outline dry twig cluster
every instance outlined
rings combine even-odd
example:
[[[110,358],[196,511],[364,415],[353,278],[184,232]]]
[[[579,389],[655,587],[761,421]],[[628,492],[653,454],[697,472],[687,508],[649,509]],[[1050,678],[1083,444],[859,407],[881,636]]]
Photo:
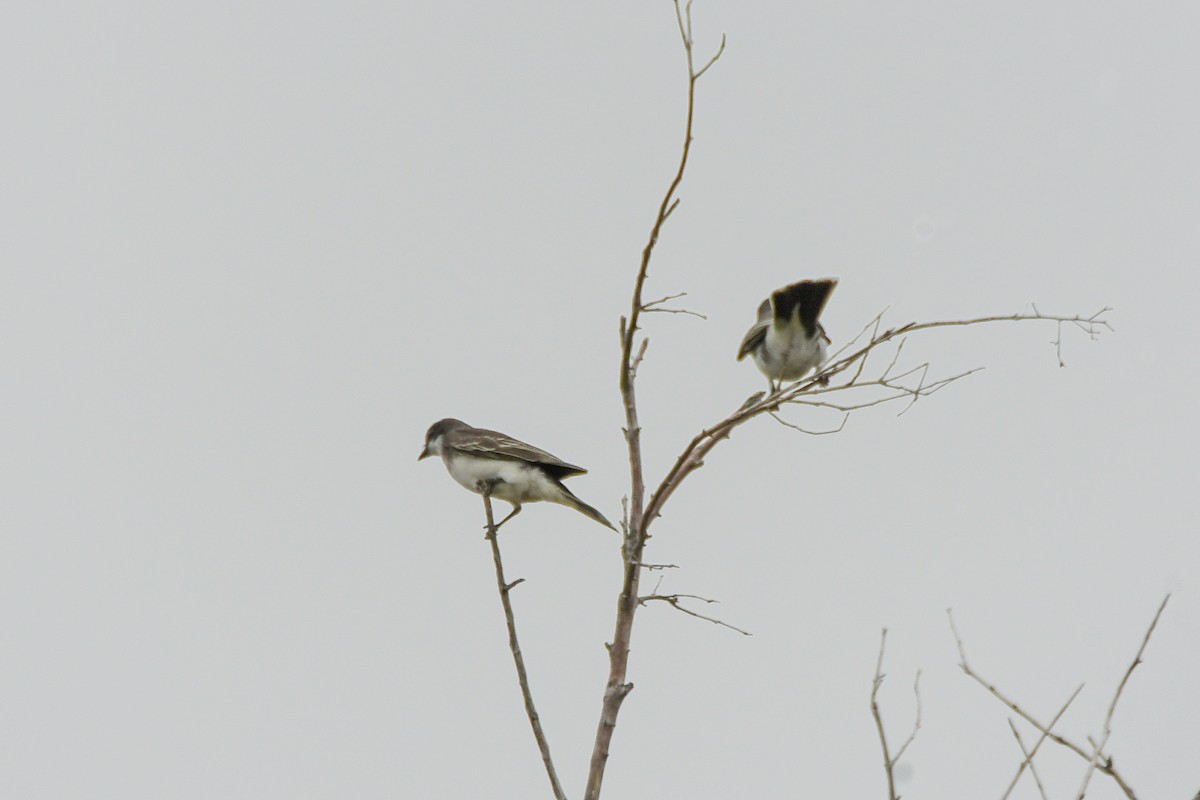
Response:
[[[1043,799],[1047,800],[1043,783],[1034,768],[1033,760],[1044,741],[1048,739],[1075,753],[1087,762],[1087,767],[1074,800],[1083,800],[1094,773],[1098,771],[1110,777],[1130,800],[1137,800],[1135,793],[1115,766],[1113,757],[1104,751],[1111,734],[1113,715],[1127,683],[1135,668],[1142,663],[1146,648],[1170,597],[1168,593],[1158,608],[1145,634],[1135,657],[1116,688],[1108,708],[1099,739],[1087,738],[1089,748],[1084,748],[1053,729],[1082,690],[1083,684],[1076,688],[1048,723],[1042,723],[972,668],[968,662],[962,638],[957,629],[952,612],[948,610],[949,623],[959,652],[961,670],[1033,727],[1040,734],[1033,747],[1027,750],[1012,719],[1008,721],[1024,757],[1003,796],[1003,800],[1008,798],[1025,770],[1030,769]]]
[[[1170,598],[1168,593],[1158,608],[1145,634],[1135,657],[1123,675],[1109,703],[1099,738],[1087,737],[1089,747],[1085,748],[1055,731],[1055,727],[1085,687],[1082,683],[1077,687],[1047,723],[1041,722],[974,669],[968,662],[963,641],[955,623],[952,611],[947,611],[950,628],[954,636],[960,659],[959,665],[963,672],[1035,729],[1039,735],[1031,748],[1027,746],[1013,718],[1009,716],[1007,723],[1022,754],[1022,759],[1000,800],[1008,800],[1026,769],[1030,772],[1042,800],[1049,800],[1044,784],[1033,761],[1047,738],[1086,760],[1086,768],[1074,800],[1084,800],[1093,776],[1097,772],[1109,776],[1129,800],[1137,800],[1136,795],[1124,777],[1116,768],[1113,757],[1104,751],[1112,732],[1112,721],[1117,705],[1134,670],[1141,664],[1149,641]],[[882,670],[887,634],[886,627],[882,633],[870,698],[872,714],[882,747],[888,800],[900,800],[896,792],[894,769],[915,738],[921,726],[920,670],[916,675],[914,690],[917,711],[913,729],[895,754],[891,755],[877,696],[885,676]]]

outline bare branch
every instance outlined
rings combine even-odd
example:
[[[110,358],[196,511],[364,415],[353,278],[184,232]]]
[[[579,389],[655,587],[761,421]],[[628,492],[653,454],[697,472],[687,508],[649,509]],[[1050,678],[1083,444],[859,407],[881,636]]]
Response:
[[[702,68],[695,73],[695,79],[699,79],[720,57],[724,52],[726,44],[726,37],[724,33],[722,35],[721,43],[717,51]]]
[[[1012,732],[1024,757],[1021,767],[1018,771],[1017,775],[1018,779],[1023,769],[1027,764],[1034,779],[1042,800],[1049,800],[1037,771],[1032,762],[1033,753],[1027,749],[1022,738],[1011,717],[1007,721]],[[1001,800],[1007,800],[1013,788],[1016,784],[1016,777],[1003,796]]]
[[[908,737],[898,750],[894,758],[894,762],[898,763],[901,759],[911,743],[915,740],[916,736],[920,729],[922,718],[922,705],[919,687],[921,674],[921,670],[917,670],[915,677],[913,687],[916,704],[916,716],[913,729]]]
[[[1051,720],[1046,729],[1042,731],[1032,750],[1025,753],[1026,758],[1018,768],[1001,800],[1007,800],[1020,778],[1027,765],[1041,790],[1041,783],[1033,764],[1033,759],[1042,744],[1050,734],[1050,732],[1083,689],[1085,685],[1081,683],[1075,690]],[[1024,752],[1024,746],[1015,727],[1012,728]]]
[[[1126,671],[1117,687],[1106,714],[1100,739],[1094,745],[1088,768],[1082,781],[1076,800],[1081,800],[1085,797],[1088,785],[1095,770],[1099,767],[1103,749],[1110,738],[1113,715],[1126,685],[1135,668],[1142,663],[1142,658],[1149,641],[1170,598],[1170,594],[1166,594],[1145,634],[1134,659]],[[1107,759],[1107,766],[1111,768],[1112,759],[1110,755]]]
[[[625,521],[622,551],[624,571],[612,641],[608,647],[610,666],[584,794],[584,800],[599,800],[612,737],[621,705],[634,686],[626,680],[634,619],[639,606],[638,597],[644,549],[648,540],[646,509],[644,470],[635,386],[637,369],[644,355],[645,340],[635,357],[634,348],[641,314],[648,309],[642,297],[650,262],[664,224],[678,206],[677,191],[683,179],[690,153],[695,105],[695,89],[698,77],[718,59],[724,47],[698,72],[694,69],[690,0],[682,13],[678,0],[673,0],[688,69],[687,106],[684,141],[677,170],[664,195],[647,241],[635,279],[628,318],[621,321],[621,360],[619,380],[625,416],[625,435],[629,457],[631,485]]]
[[[922,709],[919,689],[920,671],[917,672],[914,682],[914,692],[917,704],[917,713],[913,730],[894,756],[891,756],[877,699],[877,695],[885,677],[882,668],[888,629],[884,627],[881,633],[880,646],[870,699],[871,709],[878,733],[883,753],[888,789],[888,800],[899,800],[895,789],[894,768],[915,738],[920,728]]]
[[[653,306],[662,304],[671,300],[672,300],[687,296],[687,291],[679,292],[675,294],[665,296],[655,300],[647,301],[643,306],[643,311]]]
[[[678,166],[661,201],[641,255],[627,317],[621,318],[621,359],[619,379],[625,418],[624,430],[630,467],[630,491],[622,524],[624,572],[612,641],[608,645],[610,666],[583,800],[598,800],[619,710],[634,686],[626,681],[633,624],[638,607],[653,599],[717,624],[725,624],[678,605],[683,595],[638,594],[650,527],[681,482],[702,466],[707,455],[738,426],[768,412],[784,425],[812,433],[781,419],[777,414],[784,403],[839,409],[844,413],[897,399],[908,399],[905,409],[968,373],[930,381],[928,363],[894,376],[906,336],[918,331],[951,326],[959,327],[1005,321],[1042,320],[1073,324],[1093,336],[1108,323],[1102,318],[1106,309],[1090,317],[1054,317],[1039,313],[917,323],[881,331],[882,313],[866,325],[861,333],[843,347],[815,374],[765,395],[755,395],[721,421],[700,431],[685,447],[656,488],[647,495],[635,384],[639,367],[645,355],[646,339],[637,342],[643,312],[690,313],[686,310],[661,307],[670,297],[648,302],[643,299],[649,266],[665,222],[679,206],[678,193],[692,148],[696,82],[724,54],[725,38],[716,53],[698,71],[695,67],[691,1],[672,0],[688,69],[688,79],[685,132]],[[866,362],[873,350],[900,337],[900,343],[884,373],[874,380],[863,381]],[[847,402],[823,396],[835,391],[874,390],[876,396],[848,395]],[[893,761],[885,751],[890,781]],[[832,379],[841,377],[839,385],[831,385]]]
[[[677,21],[685,49],[688,55],[688,60],[689,72],[691,72],[691,52],[692,48],[691,31],[691,0],[688,0],[686,6],[687,20],[686,27],[681,11],[678,0],[675,0],[674,4]]]
[[[761,402],[768,393],[764,391],[759,391],[747,398],[743,403],[739,409],[739,411],[745,410]]]
[[[812,387],[822,379],[828,380],[866,358],[872,350],[900,336],[918,331],[944,327],[962,327],[1008,321],[1051,321],[1057,324],[1067,322],[1077,325],[1093,338],[1102,328],[1111,329],[1109,323],[1101,317],[1110,309],[1106,308],[1086,318],[1081,316],[1063,317],[1037,313],[985,317],[963,320],[946,320],[923,323],[910,323],[895,329],[890,329],[882,334],[878,333],[881,315],[872,320],[852,342],[857,342],[866,330],[875,327],[867,344],[846,356],[839,355],[849,348],[845,347],[828,360],[817,375],[792,384],[781,395],[785,402],[789,397],[810,392]],[[844,387],[858,385],[858,376],[862,374],[860,369]],[[892,366],[888,367],[881,379],[896,380],[905,375],[888,377]]]
[[[1066,366],[1062,356],[1061,348],[1062,334],[1062,322],[1060,321],[1057,326],[1056,336],[1052,343],[1056,349],[1056,355],[1060,368],[1062,368]]]
[[[680,204],[680,199],[676,198],[666,210],[662,217],[663,223],[667,220]]]
[[[637,354],[634,358],[630,366],[631,377],[636,378],[637,371],[645,356],[648,346],[649,341],[648,337],[644,337],[642,341]]]
[[[823,387],[817,386],[799,396],[789,399],[780,400],[778,404],[784,404],[828,408],[844,412],[859,410],[901,399],[909,398],[910,402],[898,415],[902,415],[917,398],[930,396],[953,382],[983,370],[982,366],[925,384],[925,377],[929,364],[925,363],[898,375],[887,378]],[[838,393],[861,393],[868,389],[883,389],[894,392],[868,401],[841,403],[808,399],[817,396],[826,396]],[[919,372],[923,374],[916,387],[905,385],[901,380]],[[768,414],[771,408],[767,404]]]
[[[728,437],[733,429],[762,414],[777,411],[782,404],[823,405],[843,411],[869,407],[892,399],[909,398],[909,404],[976,370],[972,370],[930,383],[923,377],[928,365],[922,365],[899,375],[887,374],[871,381],[861,381],[862,365],[873,350],[893,340],[920,331],[946,327],[964,327],[1002,322],[1046,321],[1068,323],[1080,328],[1093,337],[1102,330],[1112,328],[1103,316],[1110,309],[1106,307],[1088,317],[1047,315],[1041,313],[983,317],[961,320],[944,320],[922,323],[911,323],[879,333],[882,313],[866,324],[859,334],[830,358],[817,373],[764,396],[756,402],[746,402],[730,415],[694,436],[651,495],[645,509],[647,524],[661,514],[662,508],[684,479],[703,464],[704,458],[720,441]],[[810,400],[812,396],[873,386],[892,390],[894,395],[868,402],[846,405]],[[918,371],[923,373],[916,387],[903,384],[902,380]],[[852,375],[847,383],[829,385],[832,379],[844,372]],[[853,347],[870,331],[867,343]]]
[[[1062,353],[1062,328],[1064,324],[1071,323],[1082,329],[1094,340],[1098,334],[1098,328],[1091,327],[1091,323],[1102,326],[1111,332],[1112,328],[1110,323],[1096,319],[1089,319],[1085,320],[1058,320],[1055,339],[1050,342],[1055,347],[1056,357],[1061,368],[1066,366]],[[1040,314],[1036,304],[1031,303],[1034,312]],[[1105,308],[1097,316],[1111,309]]]
[[[663,303],[686,296],[686,291],[647,302],[642,307],[643,313],[660,313],[683,314],[692,315],[702,319],[707,320],[705,315],[691,310],[685,309],[667,308],[662,306]]]
[[[556,800],[567,800],[559,781],[552,759],[548,743],[541,726],[540,719],[535,707],[521,650],[519,645],[513,612],[509,596],[511,589],[525,580],[521,578],[509,583],[505,579],[490,495],[485,489],[483,496],[488,532],[486,539],[490,542],[493,556],[497,583],[507,625],[510,646],[517,672],[526,712]]]
[[[776,411],[770,411],[770,416],[782,425],[808,435],[824,435],[835,434],[844,429],[846,423],[850,416],[848,410],[844,415],[841,422],[837,428],[828,430],[816,431],[810,430],[784,420]]]
[[[1094,752],[1089,752],[1077,744],[1052,731],[1052,726],[1043,724],[972,669],[967,660],[962,639],[956,627],[951,609],[947,609],[950,626],[956,641],[960,657],[960,668],[970,677],[982,686],[991,694],[1048,738],[1077,754],[1091,764],[1096,754],[1095,769],[1111,777],[1130,800],[1137,800],[1136,795],[1113,765],[1111,757],[1104,756],[1101,748],[1096,748]]]
[[[668,595],[652,594],[637,598],[640,606],[652,601],[660,601],[665,602],[677,610],[689,615],[735,631],[746,636],[752,635],[751,633],[718,619],[701,614],[680,604],[680,599],[692,599],[713,605],[719,601],[689,594],[672,594]]]
[[[926,393],[925,387],[925,383],[928,373],[929,364],[925,363],[918,369],[920,373],[921,377],[915,390],[910,390],[910,401],[908,405],[896,415],[900,416],[907,412],[917,400]],[[940,388],[949,382],[950,378],[946,381],[942,381],[936,388]],[[929,393],[937,390],[932,388]]]
[[[892,359],[881,375],[881,380],[886,380],[897,363],[902,352],[904,345],[908,340],[902,338],[898,343]],[[861,363],[865,364],[866,359],[865,356]],[[856,379],[851,381],[852,385]]]
[[[858,343],[861,339],[868,331],[872,331],[870,339],[872,341],[878,338],[879,328],[881,324],[882,318],[890,309],[890,305],[880,312],[871,320],[866,323],[860,331],[845,344],[826,359],[826,363],[835,363],[841,358],[842,354]]]

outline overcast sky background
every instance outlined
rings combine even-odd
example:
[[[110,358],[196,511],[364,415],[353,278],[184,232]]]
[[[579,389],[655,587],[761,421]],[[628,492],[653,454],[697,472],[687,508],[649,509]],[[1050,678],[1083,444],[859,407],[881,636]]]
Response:
[[[478,498],[457,487],[437,461],[415,462],[428,424],[447,415],[506,432],[591,469],[570,486],[614,520],[628,483],[617,382],[617,316],[625,312],[639,253],[679,153],[685,104],[684,60],[670,3],[405,3],[59,3],[10,6],[0,33],[5,124],[0,129],[0,387],[0,637],[0,796],[18,798],[524,798],[550,796],[513,675]],[[651,347],[639,381],[647,467],[656,481],[688,439],[764,386],[754,366],[733,359],[758,302],[774,288],[805,277],[840,277],[824,321],[837,346],[888,305],[892,323],[1019,312],[1091,313],[1109,304],[1115,332],[1095,342],[1065,330],[1060,370],[1050,325],[1004,325],[913,336],[901,364],[932,362],[935,376],[987,367],[898,417],[885,407],[857,414],[839,436],[805,437],[766,420],[742,427],[670,501],[647,556],[676,565],[661,589],[719,598],[716,614],[755,635],[746,638],[656,605],[638,615],[626,700],[605,784],[606,798],[886,796],[868,698],[881,626],[891,627],[881,702],[894,743],[912,723],[912,674],[923,668],[924,724],[900,775],[906,798],[999,797],[1021,759],[1001,704],[959,672],[944,609],[953,606],[975,667],[1038,715],[1049,718],[1081,680],[1088,684],[1061,726],[1077,742],[1099,733],[1108,701],[1165,592],[1174,596],[1117,713],[1110,751],[1142,799],[1190,800],[1200,787],[1200,618],[1195,344],[1200,248],[1200,7],[1195,3],[746,3],[700,0],[694,8],[699,53],[729,47],[700,85],[692,164],[650,272],[648,298],[687,290],[687,305],[709,317],[650,316]],[[532,505],[502,535],[531,682],[569,796],[580,797],[601,700],[621,566],[616,536],[565,507]],[[1085,762],[1048,743],[1038,761],[1052,797],[1074,796]],[[1099,775],[1089,798],[1122,796]],[[1037,797],[1026,776],[1015,797]]]

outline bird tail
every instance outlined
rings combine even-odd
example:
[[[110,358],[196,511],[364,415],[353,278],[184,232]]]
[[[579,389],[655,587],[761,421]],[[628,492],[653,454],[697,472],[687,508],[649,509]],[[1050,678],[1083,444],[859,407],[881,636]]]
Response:
[[[560,483],[559,487],[561,490],[560,497],[555,501],[578,511],[586,516],[615,531],[617,530],[599,511],[584,502],[577,497],[568,489]]]
[[[817,330],[817,321],[831,293],[837,284],[837,279],[803,280],[772,293],[777,322],[786,323],[791,320],[794,312],[798,309],[800,322],[809,337],[815,337]]]

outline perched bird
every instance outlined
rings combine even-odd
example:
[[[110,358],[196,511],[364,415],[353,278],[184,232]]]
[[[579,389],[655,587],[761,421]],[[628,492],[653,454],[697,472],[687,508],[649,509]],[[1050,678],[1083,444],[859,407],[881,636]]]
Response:
[[[757,321],[744,337],[738,353],[738,361],[750,354],[761,372],[768,378],[773,392],[784,382],[798,380],[820,365],[827,357],[826,344],[830,341],[819,321],[820,315],[831,293],[838,283],[837,279],[827,278],[797,282],[778,290],[760,304]]]
[[[474,428],[458,419],[443,419],[428,428],[424,447],[417,460],[436,455],[441,457],[451,477],[463,487],[480,494],[484,493],[512,504],[513,511],[497,524],[497,528],[520,512],[524,502],[548,501],[571,507],[592,519],[614,530],[614,526],[598,511],[577,498],[561,482],[563,478],[586,473],[585,469],[565,462],[545,451],[494,431]]]

